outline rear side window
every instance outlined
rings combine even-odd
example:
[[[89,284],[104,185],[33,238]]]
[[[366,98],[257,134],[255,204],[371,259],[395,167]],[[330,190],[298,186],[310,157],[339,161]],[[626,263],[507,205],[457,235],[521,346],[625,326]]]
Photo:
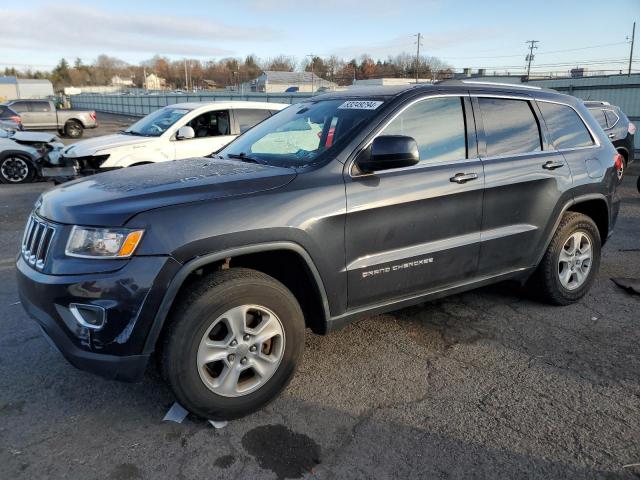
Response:
[[[592,137],[581,119],[575,111],[571,107],[563,105],[545,102],[539,102],[539,106],[546,124],[550,133],[553,143],[556,149],[562,149],[583,147],[590,146],[594,144]]]
[[[487,156],[493,156],[526,153],[539,151],[542,149],[539,125],[531,107],[528,101],[496,98],[478,98],[484,126]]]
[[[423,100],[409,107],[391,122],[380,135],[403,135],[412,137],[416,140],[419,149],[421,162],[435,162],[457,160],[466,158],[466,133],[462,97],[443,97]]]
[[[270,116],[269,110],[263,109],[238,109],[234,110],[237,122],[239,127],[240,133],[243,133],[262,121],[266,118]]]
[[[31,105],[31,111],[34,112],[50,112],[51,110],[50,103],[48,102],[32,102]]]
[[[604,130],[608,128],[607,122],[604,111],[603,110],[598,108],[599,109],[591,109],[589,110],[590,112]]]

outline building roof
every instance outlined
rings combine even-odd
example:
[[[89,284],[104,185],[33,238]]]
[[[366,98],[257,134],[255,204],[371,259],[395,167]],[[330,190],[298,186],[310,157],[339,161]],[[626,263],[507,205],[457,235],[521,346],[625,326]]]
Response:
[[[331,84],[333,83],[320,77],[314,73],[303,71],[305,72],[267,71],[263,71],[262,75],[266,75],[268,82],[283,84],[288,84],[311,83],[312,81],[315,83],[321,83]]]
[[[14,76],[0,76],[0,84],[16,84],[20,83],[25,84],[51,84],[50,80],[46,79],[36,79],[18,78]]]

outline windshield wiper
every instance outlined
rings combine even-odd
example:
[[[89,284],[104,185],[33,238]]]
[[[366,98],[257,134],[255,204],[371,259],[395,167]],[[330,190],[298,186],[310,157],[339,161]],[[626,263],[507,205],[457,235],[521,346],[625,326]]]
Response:
[[[255,158],[246,155],[246,153],[242,152],[238,154],[235,154],[231,153],[227,154],[227,157],[233,159],[237,159],[247,163],[251,163],[262,164],[264,163]]]
[[[122,130],[118,133],[129,135],[138,136],[144,136],[144,135],[138,132],[127,130]]]

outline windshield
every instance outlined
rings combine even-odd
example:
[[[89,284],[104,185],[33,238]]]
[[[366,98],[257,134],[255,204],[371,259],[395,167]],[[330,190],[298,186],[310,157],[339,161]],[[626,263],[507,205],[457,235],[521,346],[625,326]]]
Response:
[[[157,137],[161,135],[181,118],[191,110],[187,109],[166,107],[153,112],[132,125],[122,133],[134,135]]]
[[[240,137],[219,153],[234,157],[241,156],[260,163],[282,166],[303,166],[314,162],[324,153],[330,150],[343,139],[347,139],[370,119],[383,102],[369,100],[365,101],[340,99],[336,100],[312,101],[296,104],[289,107],[264,121]]]

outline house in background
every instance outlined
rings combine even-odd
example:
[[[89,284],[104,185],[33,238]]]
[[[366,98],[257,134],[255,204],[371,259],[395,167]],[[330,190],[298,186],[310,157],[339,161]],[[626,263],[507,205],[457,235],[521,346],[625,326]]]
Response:
[[[310,72],[263,71],[256,79],[246,82],[241,85],[241,91],[247,92],[280,93],[287,91],[293,91],[310,93],[320,90],[333,90],[338,86],[334,83],[326,80]]]
[[[134,87],[134,81],[130,78],[123,78],[117,75],[114,75],[111,79],[111,86],[118,87]]]
[[[145,88],[151,90],[161,90],[166,88],[166,80],[152,73],[146,76],[145,83]]]

